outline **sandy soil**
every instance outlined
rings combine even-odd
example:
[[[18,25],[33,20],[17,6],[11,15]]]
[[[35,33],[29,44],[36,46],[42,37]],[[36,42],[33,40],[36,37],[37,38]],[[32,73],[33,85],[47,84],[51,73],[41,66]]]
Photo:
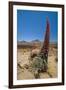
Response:
[[[17,52],[18,50],[17,55],[17,78],[18,80],[29,79],[35,79],[35,77],[33,73],[29,70],[29,66],[30,62],[29,58],[32,52],[39,52],[39,49],[35,49],[31,51],[32,50],[27,49],[23,50],[25,49],[18,49]],[[40,73],[40,78],[53,78],[57,77],[57,72],[58,74],[57,69],[58,71],[57,65],[58,61],[56,61],[57,53],[57,49],[55,48],[51,48],[49,49],[48,62],[48,68],[47,72],[44,72]]]

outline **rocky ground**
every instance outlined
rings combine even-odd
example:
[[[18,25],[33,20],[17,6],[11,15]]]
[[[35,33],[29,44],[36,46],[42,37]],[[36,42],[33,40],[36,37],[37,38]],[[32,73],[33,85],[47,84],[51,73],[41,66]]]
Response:
[[[35,79],[35,76],[34,75],[29,68],[31,67],[29,67],[30,65],[30,57],[31,53],[32,53],[36,52],[35,53],[39,52],[39,49],[37,48],[33,50],[32,51],[27,49],[23,50],[24,49],[18,49],[17,52],[18,50],[17,55],[17,78],[18,80],[29,79]],[[46,78],[53,78],[57,77],[57,69],[58,71],[57,65],[58,61],[57,60],[57,49],[52,47],[52,48],[49,49],[48,62],[48,68],[47,72],[41,72],[40,75],[40,79],[43,78],[41,79]]]

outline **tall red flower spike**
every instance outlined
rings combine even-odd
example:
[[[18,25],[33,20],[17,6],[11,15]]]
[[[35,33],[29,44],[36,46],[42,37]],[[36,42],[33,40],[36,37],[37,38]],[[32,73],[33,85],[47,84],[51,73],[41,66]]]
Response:
[[[50,31],[50,25],[47,17],[47,24],[46,28],[45,39],[43,43],[43,47],[41,49],[41,53],[43,53],[44,57],[44,58],[46,61],[47,62],[48,55],[49,47],[49,43]]]
[[[49,39],[50,27],[49,22],[47,17],[47,23],[46,30],[45,39],[43,43],[43,45],[40,52],[34,59],[33,66],[34,70],[36,70],[38,72],[36,73],[35,74],[36,77],[34,78],[39,78],[39,72],[41,71],[46,72],[48,68],[48,63],[47,65],[48,61],[48,57],[49,43]]]

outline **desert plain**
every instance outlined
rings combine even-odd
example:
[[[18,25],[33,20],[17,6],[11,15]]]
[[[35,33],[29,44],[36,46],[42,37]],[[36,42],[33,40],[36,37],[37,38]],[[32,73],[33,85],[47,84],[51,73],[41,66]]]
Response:
[[[17,80],[24,80],[31,79],[35,79],[35,77],[33,73],[32,71],[31,73],[30,66],[30,60],[31,62],[30,58],[32,54],[36,54],[37,53],[38,54],[40,52],[42,45],[43,44],[37,41],[32,42],[34,43],[30,43],[24,42],[18,43],[17,48]],[[40,75],[40,79],[51,78],[56,78],[58,73],[58,60],[57,56],[58,58],[57,51],[58,53],[57,47],[57,43],[50,43],[49,45],[48,60],[48,67],[47,72],[41,72]]]

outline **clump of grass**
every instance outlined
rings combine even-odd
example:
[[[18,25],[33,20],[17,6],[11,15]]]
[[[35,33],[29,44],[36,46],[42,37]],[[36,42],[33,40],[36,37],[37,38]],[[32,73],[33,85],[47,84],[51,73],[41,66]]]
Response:
[[[26,64],[23,66],[27,69],[29,69],[29,65]]]
[[[47,72],[51,79],[53,76],[48,72]]]
[[[40,75],[38,71],[36,70],[34,73],[34,76],[36,79],[41,77],[40,76]]]
[[[22,69],[22,65],[21,67],[20,63],[17,64],[19,67],[20,68]]]
[[[56,56],[55,61],[58,62],[58,58]]]

